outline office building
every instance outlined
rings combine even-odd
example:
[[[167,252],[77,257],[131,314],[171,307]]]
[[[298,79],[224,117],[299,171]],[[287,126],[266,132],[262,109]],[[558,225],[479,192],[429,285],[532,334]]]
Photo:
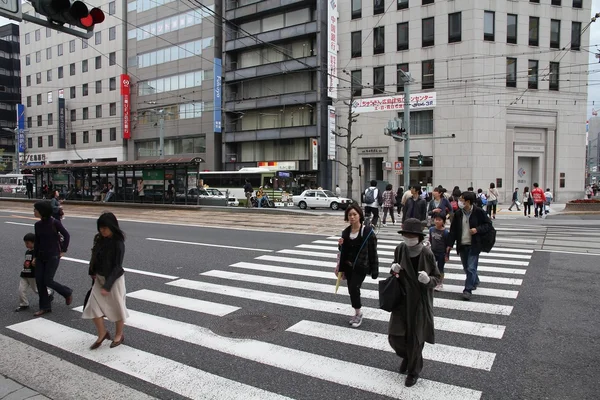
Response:
[[[19,29],[18,25],[12,24],[8,24],[0,27],[0,147],[4,152],[1,162],[5,167],[5,172],[11,171],[14,167],[15,141],[15,134],[17,109],[17,105],[21,100],[20,91],[21,87],[20,68],[20,60]]]
[[[450,190],[456,185],[465,190],[469,186],[486,190],[493,182],[501,193],[500,201],[508,201],[515,186],[521,189],[536,182],[553,190],[556,201],[563,202],[583,195],[586,140],[585,134],[589,33],[591,1],[578,0],[506,1],[452,0],[353,0],[338,3],[340,46],[338,68],[347,72],[352,87],[343,93],[356,99],[355,111],[359,114],[353,130],[364,137],[355,144],[353,161],[362,168],[362,176],[354,175],[363,187],[371,179],[387,181],[397,186],[403,182],[399,161],[411,163],[410,182],[424,187],[442,185]],[[389,120],[403,117],[403,84],[401,71],[409,72],[413,79],[411,85],[411,132],[410,161],[403,158],[403,145],[382,134]],[[347,121],[347,108],[335,106],[339,121]],[[344,171],[338,181],[343,190],[345,186]]]
[[[224,91],[225,131],[223,138],[223,159],[225,169],[229,170],[266,165],[294,171],[299,187],[315,185],[331,188],[331,170],[332,162],[328,156],[328,107],[329,95],[327,79],[329,42],[328,5],[337,1],[298,0],[282,1],[225,0],[224,14],[226,21],[224,52],[225,83]],[[334,51],[338,43],[334,40]]]
[[[93,161],[120,161],[125,160],[127,141],[123,140],[124,130],[124,97],[121,90],[126,55],[125,51],[126,35],[123,23],[123,3],[118,1],[101,2],[97,1],[87,3],[101,7],[106,17],[104,22],[95,26],[93,38],[86,40],[82,39],[25,21],[21,25],[20,34],[22,50],[21,61],[23,70],[22,101],[25,106],[27,151],[25,157],[26,164],[53,163],[57,164]],[[24,13],[35,13],[31,5],[26,3],[22,5]]]
[[[132,107],[131,136],[127,150],[128,159],[133,160],[159,157],[161,129],[164,135],[164,157],[201,157],[204,161],[202,169],[221,170],[221,77],[222,25],[220,20],[214,17],[214,12],[221,9],[221,1],[207,2],[163,0],[159,1],[139,0],[127,3],[127,68],[131,84]]]

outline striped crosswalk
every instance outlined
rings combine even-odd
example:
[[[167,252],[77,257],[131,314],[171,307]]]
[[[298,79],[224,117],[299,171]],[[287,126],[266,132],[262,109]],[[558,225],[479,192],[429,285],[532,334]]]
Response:
[[[480,399],[484,393],[475,381],[471,387],[427,375],[428,365],[440,365],[461,375],[474,370],[490,375],[497,356],[498,343],[504,339],[507,324],[527,276],[527,268],[535,250],[530,243],[523,242],[514,247],[508,242],[495,247],[492,252],[482,254],[479,270],[481,283],[470,302],[461,300],[464,278],[459,258],[452,256],[446,267],[444,291],[436,294],[434,300],[435,329],[439,333],[436,345],[427,344],[424,350],[426,365],[419,383],[411,388],[405,388],[397,371],[398,364],[390,364],[390,358],[370,357],[383,354],[393,356],[387,337],[386,323],[390,314],[378,308],[377,280],[367,278],[361,291],[365,323],[358,330],[347,326],[347,318],[352,312],[346,287],[342,287],[334,294],[337,237],[331,236],[264,254],[253,254],[251,259],[200,270],[194,278],[171,276],[158,288],[132,291],[126,295],[131,300],[128,327],[151,333],[170,343],[182,343],[255,363],[256,367],[275,368],[332,385],[339,385],[384,397],[408,399]],[[197,365],[187,365],[174,354],[154,354],[139,344],[127,342],[114,352],[104,346],[93,352],[86,349],[95,336],[80,330],[80,325],[67,326],[41,318],[8,326],[13,331],[90,361],[158,386],[181,396],[196,399],[275,399],[294,398],[294,392],[255,382],[241,382],[229,376],[226,369],[218,368],[207,371]],[[203,323],[204,319],[219,320],[263,308],[274,309],[288,317],[290,323],[280,329],[281,341],[225,337],[214,332]],[[380,279],[387,278],[395,247],[399,244],[399,235],[380,231],[378,247],[380,259]],[[342,352],[352,349],[365,353],[365,363],[336,356],[339,351],[323,352],[320,347],[332,347]],[[166,317],[175,308],[199,317],[184,321]],[[514,231],[498,231],[498,239],[514,237]],[[310,341],[311,346],[294,347],[295,340]],[[83,307],[76,307],[73,312],[81,312]],[[83,260],[71,259],[66,262],[79,262]],[[179,241],[178,245],[185,246],[187,242]]]

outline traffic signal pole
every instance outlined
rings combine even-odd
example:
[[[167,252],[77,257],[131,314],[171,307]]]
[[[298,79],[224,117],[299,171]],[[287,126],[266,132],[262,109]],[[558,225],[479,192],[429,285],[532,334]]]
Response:
[[[405,191],[409,190],[410,182],[410,104],[410,86],[411,80],[410,75],[403,72],[404,76],[404,102],[403,107],[404,111],[403,116],[405,130],[403,171],[404,175],[404,189]]]

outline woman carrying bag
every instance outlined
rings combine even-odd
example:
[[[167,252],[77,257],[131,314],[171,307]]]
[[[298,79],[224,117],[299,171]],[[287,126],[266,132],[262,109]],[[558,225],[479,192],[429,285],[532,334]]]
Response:
[[[339,241],[340,254],[338,266],[336,269],[336,276],[340,271],[344,274],[347,284],[352,306],[355,311],[355,315],[351,318],[349,322],[352,327],[357,328],[362,324],[363,315],[361,308],[360,288],[367,274],[371,275],[372,279],[377,279],[379,270],[377,250],[377,239],[372,227],[364,227],[364,214],[362,209],[355,202],[345,210],[345,220],[351,224],[342,233],[342,237]]]
[[[434,255],[429,248],[423,245],[425,236],[420,220],[411,218],[405,221],[402,229],[398,233],[402,234],[404,240],[395,250],[391,273],[397,277],[403,288],[404,297],[398,308],[392,311],[389,323],[388,334],[389,343],[399,357],[403,358],[399,371],[402,374],[408,373],[404,385],[410,387],[416,384],[423,366],[423,360],[422,353],[425,341],[434,345],[433,289],[441,280],[441,275],[437,267]]]

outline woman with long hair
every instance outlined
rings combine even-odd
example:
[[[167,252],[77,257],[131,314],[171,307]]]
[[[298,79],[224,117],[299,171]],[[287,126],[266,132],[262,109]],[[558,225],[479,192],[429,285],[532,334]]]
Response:
[[[123,343],[124,339],[123,333],[125,320],[129,316],[125,303],[126,290],[125,286],[124,271],[122,265],[125,249],[125,236],[118,223],[117,219],[113,213],[107,212],[101,215],[97,221],[98,234],[95,235],[89,270],[90,275],[94,281],[88,301],[84,308],[83,319],[92,319],[97,329],[98,339],[90,346],[91,350],[97,349],[105,339],[110,340],[110,334],[105,327],[103,317],[116,324],[116,329],[111,348],[118,346]]]
[[[496,185],[492,182],[489,187],[487,194],[487,213],[491,218],[495,219],[496,215],[499,193],[495,186]]]
[[[530,188],[527,185],[524,189],[522,199],[523,202],[524,216],[531,218],[531,207],[533,204],[533,200],[531,196]]]
[[[70,240],[70,235],[59,220],[52,217],[53,209],[50,201],[39,201],[34,204],[34,215],[41,220],[36,222],[34,227],[35,231],[35,238],[33,259],[32,263],[35,267],[35,276],[39,297],[39,310],[33,315],[37,317],[41,316],[52,311],[51,303],[52,299],[49,297],[47,288],[53,289],[65,298],[66,305],[72,304],[72,289],[53,280],[59,265],[60,259],[67,251]]]

